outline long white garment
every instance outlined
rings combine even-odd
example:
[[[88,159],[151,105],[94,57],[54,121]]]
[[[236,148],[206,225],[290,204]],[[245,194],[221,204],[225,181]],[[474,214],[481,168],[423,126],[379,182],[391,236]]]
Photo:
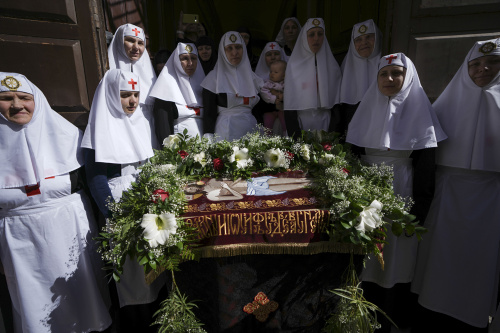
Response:
[[[382,34],[372,19],[355,24],[352,31],[350,44],[348,52],[343,61],[341,66],[342,74],[342,80],[340,92],[340,102],[343,103],[354,105],[361,101],[362,97],[372,83],[377,80],[378,64],[381,54]],[[364,34],[375,34],[374,48],[370,56],[366,58],[361,57],[356,50],[354,43],[354,39]]]
[[[384,68],[388,62],[407,68],[402,88],[395,96],[389,97],[382,94],[378,88],[377,79],[373,82],[360,103],[349,125],[347,134],[346,141],[361,147],[378,149],[409,150],[415,150],[433,147],[437,147],[437,142],[444,140],[447,136],[443,131],[428,99],[420,83],[417,72],[411,60],[402,53],[399,53],[382,57],[379,62],[379,69]]]
[[[152,88],[156,81],[156,75],[148,53],[146,47],[146,37],[143,29],[132,24],[127,23],[118,28],[108,48],[108,57],[110,69],[120,69],[132,72],[139,76],[141,88],[140,101],[143,113],[150,125],[149,132],[152,144],[154,148],[158,147],[154,127],[153,107],[154,101],[149,95]],[[124,36],[130,36],[139,38],[144,41],[144,52],[139,60],[135,61],[130,60],[125,52],[124,41]]]
[[[248,99],[248,104],[244,104],[244,99],[233,94],[227,94],[227,108],[218,106],[218,116],[215,128],[215,133],[219,138],[221,140],[229,140],[227,141],[238,139],[255,129],[257,122],[251,112],[252,108],[256,105],[259,100],[258,96]]]
[[[96,226],[88,198],[81,192],[71,194],[71,182],[68,174],[40,180],[40,195],[27,196],[24,187],[18,188],[0,189],[0,256],[5,272],[13,307],[16,332],[52,332],[56,333],[102,331],[112,323],[108,311],[108,305],[102,298],[107,296],[106,281],[93,238],[97,236]]]
[[[307,109],[305,110],[301,110],[297,111],[298,118],[300,127],[303,130],[321,130],[328,131],[331,115],[331,109]]]
[[[425,307],[437,312],[443,313],[473,326],[486,327],[488,323],[488,316],[493,316],[496,311],[500,264],[500,161],[498,154],[500,147],[500,136],[495,127],[500,121],[500,73],[487,85],[481,88],[474,84],[468,73],[468,62],[477,58],[490,55],[500,55],[500,39],[477,42],[470,51],[459,70],[445,90],[434,104],[435,110],[442,125],[449,135],[448,142],[439,146],[436,152],[436,161],[438,165],[435,194],[428,216],[424,225],[429,231],[420,243],[416,271],[411,290],[419,294],[419,303]]]
[[[310,29],[318,27],[323,29],[326,29],[322,18],[314,18],[308,20],[302,29],[299,35],[295,46],[291,56],[288,61],[285,78],[284,103],[284,110],[331,109],[334,105],[339,103],[341,79],[341,70],[331,51],[328,41],[325,36],[321,49],[315,54],[311,51],[307,41],[307,33]]]
[[[497,297],[500,263],[500,173],[496,172],[476,171],[459,168],[439,166],[436,178],[436,186],[434,198],[424,226],[428,229],[420,244],[415,275],[411,290],[419,294],[419,303],[428,309],[448,315],[476,327],[487,327],[488,317],[495,314]]]
[[[386,241],[389,243],[384,246],[383,255],[385,267],[383,271],[380,264],[376,258],[372,256],[367,256],[365,266],[360,277],[362,281],[374,282],[385,288],[391,288],[397,283],[408,283],[412,281],[417,253],[417,241],[416,237],[406,237],[404,234],[398,237],[392,234],[389,224]],[[362,160],[369,164],[375,164],[379,165],[383,163],[393,167],[394,174],[393,187],[395,193],[405,197],[412,197],[413,191],[413,171],[411,158],[409,158],[411,151],[383,150],[368,149],[366,151],[366,155],[362,156]]]
[[[123,111],[120,98],[120,91],[139,91],[138,77],[133,73],[117,69],[112,69],[107,72],[97,88],[93,101],[89,117],[89,121],[80,147],[96,150],[95,155],[96,162],[120,164],[132,163],[150,158],[154,155],[150,138],[146,133],[150,127],[142,111],[142,107],[138,106],[133,114],[128,115]]]
[[[203,136],[203,108],[202,89],[201,84],[205,77],[202,66],[199,62],[193,76],[188,76],[182,67],[179,56],[183,54],[198,54],[195,45],[190,43],[178,43],[177,47],[168,60],[162,71],[151,92],[150,96],[166,101],[175,102],[179,115],[174,124],[174,133],[182,133],[184,129],[188,129],[188,135],[193,136]]]
[[[166,284],[166,278],[165,274],[160,275],[152,284],[148,285],[145,280],[144,268],[134,259],[127,258],[124,267],[123,273],[120,280],[116,285],[119,299],[120,307],[137,304],[145,304],[153,302],[158,296],[160,289]],[[141,161],[137,163],[127,164],[121,166],[121,176],[109,180],[108,183],[114,200],[118,201],[121,199],[123,192],[129,189],[132,182],[134,182],[139,172],[138,167],[147,161]]]

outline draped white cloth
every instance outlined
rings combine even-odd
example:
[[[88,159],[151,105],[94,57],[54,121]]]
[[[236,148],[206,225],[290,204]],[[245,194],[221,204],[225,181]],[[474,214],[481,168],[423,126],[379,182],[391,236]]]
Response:
[[[341,70],[331,51],[326,36],[320,50],[315,55],[310,49],[307,40],[307,32],[312,28],[318,27],[326,29],[322,18],[311,18],[306,22],[299,35],[291,56],[288,61],[285,78],[284,105],[284,110],[300,110],[317,109],[321,108],[326,109],[330,109],[339,102],[341,78]]]
[[[352,31],[350,44],[348,52],[344,59],[341,67],[342,71],[342,80],[340,94],[340,102],[354,105],[361,101],[362,97],[372,83],[376,81],[378,70],[378,64],[381,54],[382,34],[372,19],[355,24]],[[354,39],[364,34],[375,34],[374,48],[370,56],[366,58],[361,57],[356,50],[354,43]]]
[[[470,51],[460,68],[446,88],[433,105],[440,122],[449,139],[444,142],[437,151],[436,162],[442,165],[467,169],[500,172],[500,133],[497,126],[500,122],[500,71],[489,84],[483,87],[479,87],[473,82],[468,73],[468,62],[483,54],[477,51],[487,43],[492,43],[498,47],[487,55],[500,55],[500,39],[496,39],[477,43]]]
[[[500,265],[500,162],[498,155],[500,144],[500,136],[494,126],[500,122],[500,86],[498,73],[489,84],[482,88],[477,86],[468,75],[468,62],[484,55],[500,55],[500,39],[477,42],[466,57],[464,62],[443,93],[433,105],[440,121],[449,138],[437,147],[436,158],[438,166],[435,194],[430,210],[424,225],[428,230],[419,246],[418,258],[412,291],[419,294],[419,303],[428,309],[448,315],[473,326],[485,328],[488,324],[488,316],[494,316],[497,306],[497,301]],[[485,50],[484,45],[490,46]]]
[[[436,147],[438,142],[445,139],[446,135],[442,129],[429,101],[420,83],[417,71],[411,60],[401,53],[385,56],[380,59],[379,67],[387,65],[386,58],[397,56],[397,60],[392,62],[407,68],[402,89],[393,97],[384,96],[378,89],[377,80],[374,80],[361,101],[357,110],[349,124],[346,141],[361,147],[378,149],[407,150],[413,150]]]
[[[81,131],[53,110],[42,92],[21,74],[0,72],[0,81],[10,75],[31,91],[34,97],[35,108],[31,121],[23,126],[7,121],[5,117],[0,116],[0,155],[2,159],[0,170],[0,188],[12,188],[36,184],[45,178],[67,173],[76,169],[83,165],[83,156],[80,149]],[[8,90],[5,86],[1,91]]]
[[[154,155],[150,138],[147,134],[150,127],[142,111],[140,104],[132,115],[127,115],[122,108],[120,96],[120,90],[131,91],[142,91],[138,84],[133,86],[127,82],[140,82],[139,77],[133,73],[118,69],[112,69],[107,72],[96,90],[89,117],[89,121],[81,145],[84,148],[95,149],[96,162],[120,164],[132,163],[148,159]]]
[[[248,97],[257,96],[260,89],[263,85],[263,80],[252,71],[247,53],[245,44],[240,34],[234,31],[229,31],[223,35],[220,42],[218,52],[218,60],[213,70],[207,76],[200,86],[216,94],[222,93],[235,94],[244,97]],[[230,44],[240,44],[243,48],[243,56],[241,62],[236,66],[232,65],[227,58],[224,47]]]
[[[286,61],[288,59],[287,58],[283,50],[279,45],[278,43],[274,42],[270,42],[265,45],[265,46],[261,54],[255,70],[255,74],[264,80],[270,79],[269,78],[269,67],[266,62],[265,57],[267,52],[276,50],[280,52],[280,60]]]

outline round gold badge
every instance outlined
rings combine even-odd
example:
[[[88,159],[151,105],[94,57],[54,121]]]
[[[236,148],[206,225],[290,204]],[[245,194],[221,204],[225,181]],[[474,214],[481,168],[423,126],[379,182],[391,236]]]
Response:
[[[237,41],[237,37],[233,34],[231,34],[229,38],[229,40],[233,43],[235,43]]]
[[[358,30],[359,33],[364,34],[367,30],[368,29],[365,25],[361,25]]]
[[[491,42],[487,42],[480,47],[479,51],[484,54],[487,54],[493,51],[496,47],[496,45],[495,44]]]
[[[17,91],[17,90],[21,85],[21,83],[15,78],[11,76],[7,76],[4,80],[1,81],[1,85],[6,87],[11,91]]]
[[[321,23],[318,19],[314,19],[312,22],[313,25],[315,26],[319,26]]]
[[[189,53],[191,53],[193,50],[192,46],[190,45],[186,45],[185,50]]]

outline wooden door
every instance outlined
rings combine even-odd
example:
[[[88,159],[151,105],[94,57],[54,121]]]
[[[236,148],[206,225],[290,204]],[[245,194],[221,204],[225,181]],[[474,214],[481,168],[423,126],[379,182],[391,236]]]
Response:
[[[66,118],[82,129],[86,126],[92,99],[96,88],[106,69],[107,52],[104,33],[102,5],[100,0],[52,0],[48,1],[30,0],[2,1],[0,7],[0,71],[21,73],[25,75],[43,91],[52,107]]]
[[[390,52],[403,52],[413,60],[418,71],[422,85],[430,99],[434,101],[441,93],[457,71],[475,41],[491,39],[500,36],[500,4],[498,0],[416,0],[408,1],[392,0],[387,16],[391,21],[386,27],[386,34],[390,37],[389,44]]]

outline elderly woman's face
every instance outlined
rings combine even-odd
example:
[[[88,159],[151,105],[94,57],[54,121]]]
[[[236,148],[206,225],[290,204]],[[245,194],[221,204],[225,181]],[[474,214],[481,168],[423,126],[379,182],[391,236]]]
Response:
[[[486,56],[480,57],[468,62],[468,73],[470,77],[477,86],[483,87],[487,85],[495,78],[498,73],[500,69],[500,55],[493,55],[491,56]]]
[[[323,44],[324,40],[324,32],[323,28],[317,27],[313,28],[312,28],[307,31],[307,41],[310,49],[313,53],[317,53],[321,48]]]
[[[210,58],[212,54],[212,47],[209,45],[201,45],[196,49],[198,50],[198,54],[201,60],[204,61],[208,61]]]
[[[375,35],[376,34],[372,33],[371,34],[367,34],[359,36],[355,39],[354,40],[354,45],[356,50],[360,56],[364,58],[368,58],[372,53],[374,48],[375,40]]]
[[[288,20],[285,24],[283,28],[284,37],[286,42],[295,42],[298,36],[299,32],[298,26],[297,26],[296,22],[292,20]]]
[[[125,114],[129,115],[133,114],[136,110],[139,103],[139,92],[133,91],[120,91],[120,96],[122,108],[125,113]]]
[[[401,89],[403,85],[405,77],[406,71],[405,67],[400,66],[392,65],[383,67],[378,73],[377,79],[379,91],[386,96],[391,97],[397,94]]]
[[[226,46],[225,45],[224,49],[226,57],[227,58],[231,65],[236,66],[241,62],[243,55],[243,46],[240,44],[230,44]]]
[[[125,36],[124,39],[124,45],[125,51],[127,56],[130,60],[135,61],[139,60],[144,52],[145,48],[144,42],[142,39],[135,37],[129,36]]]
[[[184,71],[188,76],[192,76],[195,72],[197,67],[198,59],[197,55],[193,53],[187,53],[179,55],[179,60],[180,58],[181,65]]]
[[[281,60],[281,56],[280,51],[276,50],[272,50],[265,53],[265,60],[268,67],[270,67],[271,63],[272,63],[278,60]]]
[[[21,92],[0,92],[0,114],[4,116],[8,121],[20,125],[24,125],[30,122],[33,116],[34,111],[35,107],[34,98],[32,94]]]

